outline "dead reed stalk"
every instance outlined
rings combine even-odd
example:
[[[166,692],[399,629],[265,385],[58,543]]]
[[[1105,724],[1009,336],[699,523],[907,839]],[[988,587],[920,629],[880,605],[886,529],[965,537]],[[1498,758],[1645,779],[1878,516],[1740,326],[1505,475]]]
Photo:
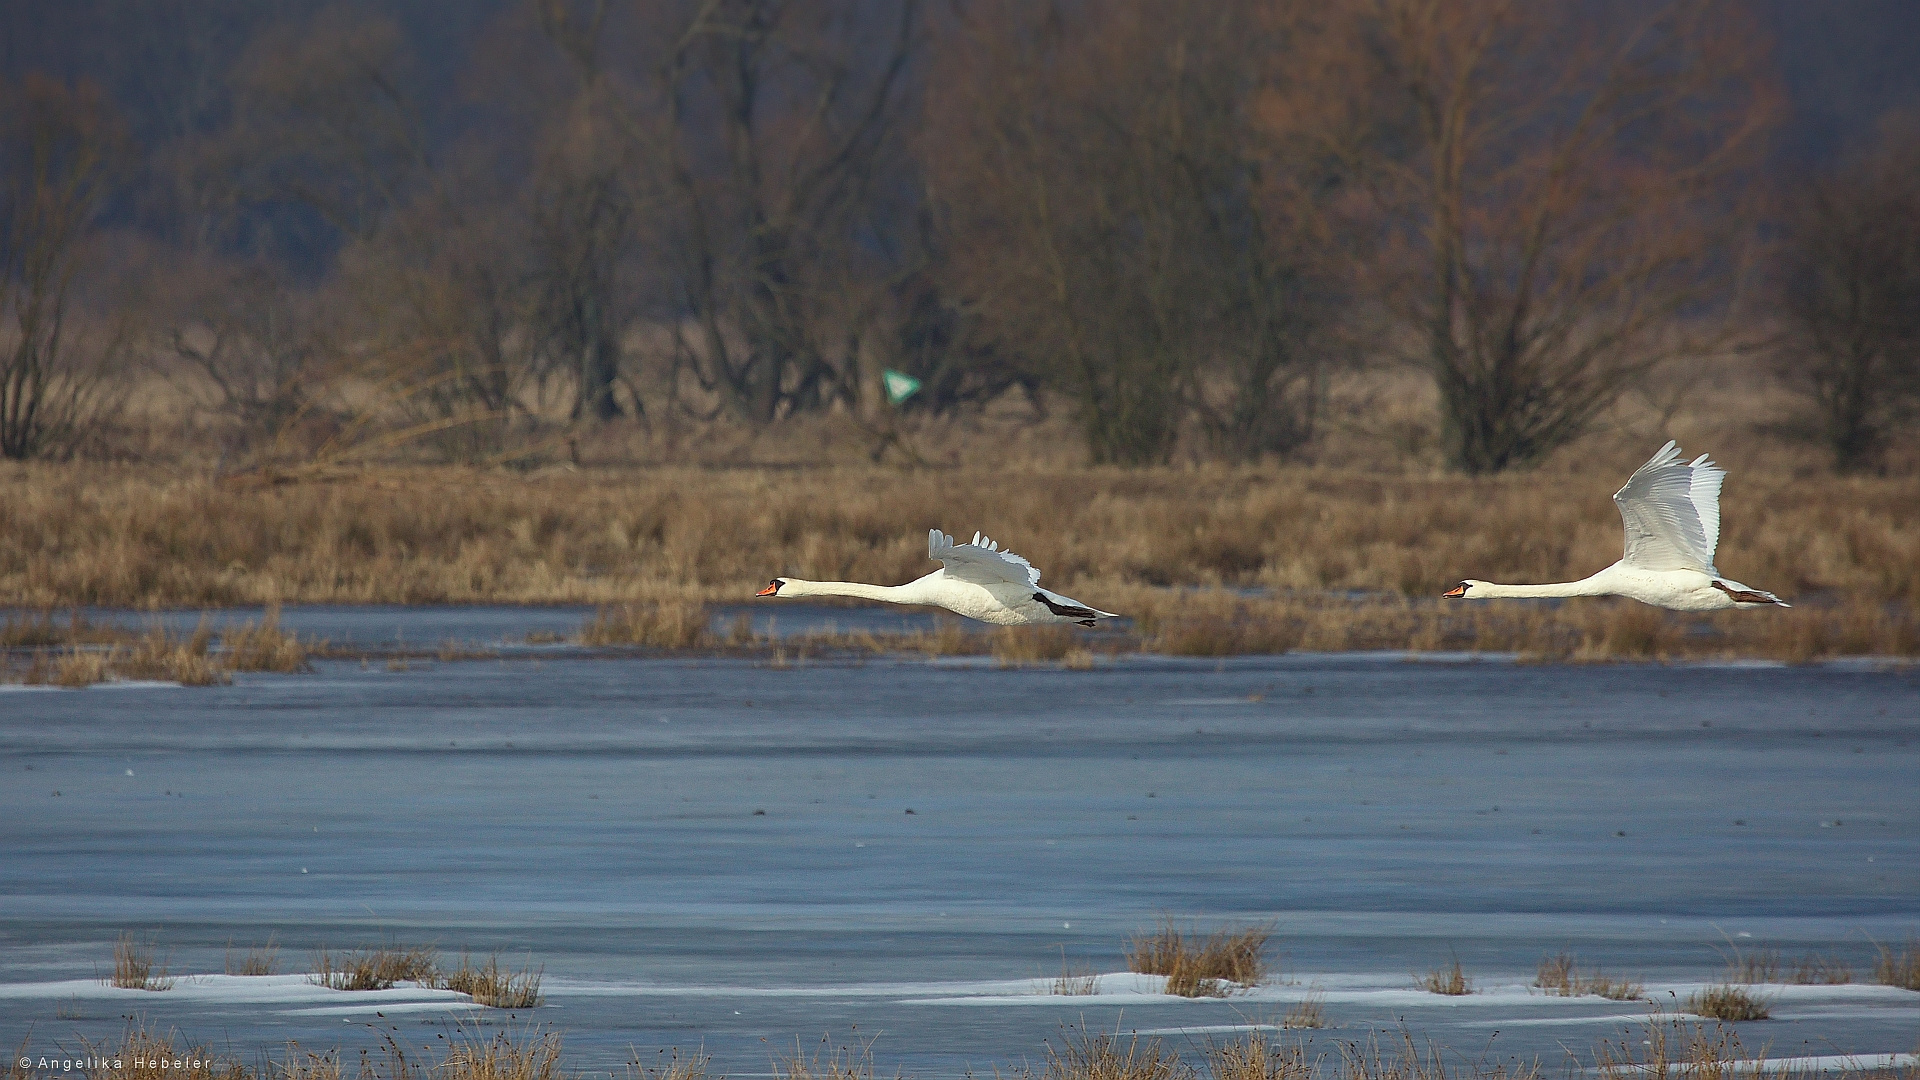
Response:
[[[227,1054],[220,1053],[208,1047],[184,1042],[172,1031],[160,1031],[139,1021],[131,1021],[117,1042],[94,1043],[83,1039],[86,1056],[96,1063],[86,1071],[87,1080],[254,1080],[254,1070]]]
[[[1707,1018],[1724,1021],[1748,1021],[1769,1019],[1771,1002],[1740,985],[1724,984],[1704,988],[1685,999],[1682,1007],[1687,1012]]]
[[[436,950],[430,946],[409,947],[388,944],[336,953],[331,952],[323,946],[315,951],[310,979],[314,984],[342,991],[386,990],[404,981],[430,986],[436,984],[438,975]]]
[[[484,1039],[468,1035],[451,1041],[444,1059],[429,1071],[434,1078],[448,1080],[567,1080],[568,1076],[561,1067],[562,1037],[555,1030],[530,1030],[519,1033],[504,1030]]]
[[[1252,1031],[1243,1039],[1208,1045],[1204,1049],[1210,1080],[1310,1080],[1314,1072],[1313,1063],[1308,1057],[1304,1046],[1296,1042],[1280,1045],[1273,1043],[1263,1031]],[[1299,1027],[1317,1027],[1322,1025],[1317,1023],[1293,1025]]]
[[[1069,966],[1063,945],[1061,951],[1061,973],[1050,985],[1049,993],[1058,996],[1093,996],[1099,993],[1098,975],[1082,965]]]
[[[1036,1079],[1029,1068],[1021,1074],[1024,1080],[1192,1080],[1193,1072],[1156,1038],[1132,1035],[1123,1042],[1119,1034],[1095,1033],[1070,1029],[1058,1044],[1048,1041],[1044,1062]]]
[[[1280,1027],[1289,1030],[1318,1029],[1326,1026],[1327,1021],[1324,1008],[1324,1001],[1318,994],[1312,994],[1297,1003],[1284,1014]]]
[[[627,1070],[628,1080],[709,1080],[710,1057],[698,1051],[685,1056],[676,1048],[658,1052],[665,1061],[659,1064],[644,1064],[636,1060],[628,1063]]]
[[[225,956],[224,970],[226,974],[244,976],[268,976],[276,974],[278,947],[271,934],[265,945],[249,947],[236,965],[230,940]]]
[[[1800,959],[1789,976],[1789,982],[1802,985],[1843,985],[1853,982],[1853,972],[1849,964],[1839,958],[1809,953]]]
[[[116,943],[113,971],[109,981],[111,985],[118,988],[151,991],[165,991],[173,988],[174,980],[168,976],[164,965],[156,966],[154,945],[137,941],[131,933],[123,933]]]
[[[463,951],[458,968],[441,977],[440,986],[469,995],[476,1003],[490,1007],[509,1009],[525,1009],[537,1007],[542,1001],[540,987],[543,971],[530,966],[518,972],[500,968],[497,955],[490,957],[484,965],[474,966]]]
[[[1543,956],[1533,985],[1555,995],[1569,997],[1587,995],[1595,995],[1616,1001],[1639,1000],[1644,994],[1644,985],[1632,980],[1615,978],[1598,971],[1583,975],[1578,969],[1574,957],[1569,953],[1563,952],[1555,955]]]
[[[662,600],[632,603],[603,607],[581,633],[581,643],[592,646],[637,646],[662,649],[683,649],[712,647],[715,641],[709,629],[711,620],[705,605],[698,602]]]
[[[772,1063],[773,1080],[874,1080],[874,1066],[871,1040],[857,1041],[849,1045],[833,1046],[823,1050],[817,1048],[812,1054],[804,1053],[796,1039],[794,1051],[776,1057]],[[829,1042],[823,1036],[822,1046]]]
[[[222,659],[227,667],[233,671],[254,672],[299,673],[311,670],[309,647],[301,642],[297,635],[282,630],[279,625],[280,606],[277,602],[269,605],[260,623],[249,622],[238,628],[224,631],[221,635]]]
[[[1130,971],[1166,976],[1166,993],[1184,997],[1225,996],[1228,984],[1250,986],[1258,984],[1268,972],[1263,952],[1274,927],[1273,923],[1219,930],[1203,937],[1194,929],[1181,930],[1171,919],[1163,919],[1152,932],[1131,938],[1125,952]]]
[[[1450,967],[1436,969],[1417,979],[1419,985],[1431,993],[1449,996],[1463,996],[1473,993],[1470,980],[1465,976],[1460,961],[1455,957]]]
[[[1509,1062],[1465,1061],[1450,1067],[1442,1049],[1430,1043],[1424,1046],[1418,1045],[1404,1026],[1396,1038],[1383,1042],[1375,1035],[1362,1042],[1344,1042],[1340,1044],[1341,1059],[1337,1068],[1337,1080],[1452,1080],[1457,1077],[1475,1080],[1538,1080],[1540,1072],[1539,1062],[1514,1059]]]
[[[1735,1030],[1719,1022],[1711,1026],[1674,1020],[1654,1020],[1644,1025],[1642,1039],[1603,1040],[1595,1050],[1595,1071],[1601,1080],[1734,1080],[1737,1075],[1756,1075],[1758,1055],[1750,1055],[1742,1046]],[[1842,1070],[1842,1077],[1860,1077],[1856,1071]]]
[[[1058,625],[999,627],[990,632],[991,652],[1001,666],[1021,666],[1027,664],[1063,661],[1077,652],[1087,652],[1081,645],[1081,636],[1070,627]]]
[[[1910,937],[1898,951],[1876,944],[1878,955],[1875,966],[1875,981],[1882,985],[1893,986],[1908,990],[1920,991],[1920,939]]]

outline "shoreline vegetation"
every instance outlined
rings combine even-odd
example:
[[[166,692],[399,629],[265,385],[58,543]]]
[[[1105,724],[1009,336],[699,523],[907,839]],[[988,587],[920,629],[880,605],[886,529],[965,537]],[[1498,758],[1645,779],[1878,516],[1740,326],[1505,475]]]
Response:
[[[992,655],[1004,663],[1089,666],[1100,657],[1132,653],[1207,656],[1313,651],[1497,652],[1554,661],[1760,659],[1801,662],[1839,656],[1920,656],[1920,476],[1838,478],[1762,468],[1738,473],[1727,494],[1719,562],[1728,572],[1789,597],[1793,609],[1680,614],[1615,600],[1444,602],[1436,594],[1465,575],[1517,582],[1576,579],[1618,559],[1620,524],[1611,502],[1612,462],[1518,475],[1391,474],[1339,467],[1201,465],[1147,469],[1052,466],[900,470],[875,466],[494,470],[419,466],[221,478],[133,466],[17,465],[0,476],[0,608],[12,609],[0,636],[14,679],[72,685],[114,677],[220,684],[236,670],[301,671],[312,658],[366,655],[294,639],[269,616],[248,631],[130,632],[63,614],[81,607],[147,611],[287,604],[579,604],[599,607],[575,639],[586,646],[754,655],[775,661],[889,653]],[[1131,617],[1117,629],[967,627],[956,622],[917,634],[818,633],[772,640],[743,625],[717,628],[711,604],[741,604],[775,574],[900,583],[930,571],[924,538],[928,527],[984,531],[1044,569],[1047,583]]]
[[[1018,1080],[1204,1080],[1539,1080],[1541,1062],[1452,1060],[1434,1045],[1420,1046],[1405,1027],[1384,1039],[1340,1040],[1332,1053],[1316,1053],[1306,1032],[1328,1026],[1319,997],[1311,992],[1283,1017],[1253,1022],[1245,1034],[1177,1048],[1157,1039],[1069,1026],[1058,1045],[1049,1040],[1040,1070],[1027,1065],[1010,1074]],[[1652,1017],[1613,1040],[1597,1041],[1590,1072],[1605,1080],[1651,1075],[1711,1078],[1761,1070],[1803,1080],[1825,1075],[1845,1080],[1920,1080],[1916,1066],[1764,1065],[1767,1050],[1746,1051],[1733,1023],[1768,1018],[1762,984],[1826,982],[1784,969],[1770,949],[1763,967],[1731,962],[1724,983],[1710,984],[1670,1014],[1655,1003]],[[443,968],[437,947],[386,943],[339,952],[315,949],[308,982],[345,992],[391,989],[401,984],[466,993],[479,1006],[515,1013],[541,1007],[541,967],[501,968],[497,954],[478,966],[463,949],[457,969]],[[430,1065],[386,1031],[360,1061],[361,1080],[411,1080],[432,1074],[458,1080],[583,1080],[562,1066],[560,1030],[533,1022],[488,1033],[489,1022],[451,1021],[440,1037],[439,1061]],[[1192,998],[1222,998],[1278,977],[1278,966],[1265,955],[1277,924],[1271,921],[1202,931],[1163,916],[1153,928],[1133,935],[1123,948],[1129,971],[1166,976],[1165,993]],[[84,1057],[86,1080],[150,1080],[161,1075],[156,1060],[184,1060],[186,1080],[340,1080],[346,1049],[312,1052],[292,1042],[257,1068],[131,1017],[119,1043],[84,1041],[79,1054],[59,1047],[54,1058]],[[874,1080],[872,1040],[834,1047],[829,1039],[810,1056],[796,1043],[792,1056],[775,1058],[776,1076]],[[1551,995],[1639,999],[1639,981],[1579,975],[1574,956],[1543,955],[1533,988]],[[111,986],[165,993],[176,983],[155,960],[155,946],[124,933],[116,944]],[[629,1080],[725,1080],[698,1051],[688,1058],[673,1050],[668,1066],[630,1066]],[[1898,952],[1881,946],[1876,983],[1915,989],[1909,975],[1920,949],[1910,938]],[[1060,996],[1098,995],[1098,977],[1089,969],[1068,969],[1063,949],[1061,979],[1039,981],[1038,993]],[[241,975],[274,975],[278,946],[272,941],[249,949]],[[24,1080],[42,1071],[25,1042],[5,1080]],[[1472,993],[1456,957],[1448,978],[1458,986],[1425,985],[1434,994]],[[229,942],[227,974],[235,974]]]
[[[1899,662],[1920,656],[1920,622],[1904,607],[1843,602],[1778,611],[1683,615],[1620,599],[1577,599],[1563,603],[1471,604],[1429,599],[1329,594],[1257,596],[1216,589],[1178,590],[1119,589],[1132,616],[1116,627],[984,627],[942,614],[932,629],[892,633],[827,628],[777,636],[757,631],[745,612],[725,620],[705,601],[668,599],[601,606],[572,636],[531,632],[524,644],[577,646],[585,657],[688,656],[747,659],[780,668],[808,662],[855,662],[876,657],[989,657],[1000,667],[1046,666],[1081,671],[1134,654],[1203,658],[1290,653],[1396,652],[1408,654],[1489,654],[1534,663],[1670,662],[1760,660],[1802,664],[1850,656]],[[502,660],[502,649],[448,641],[428,646],[337,644],[292,633],[279,625],[279,605],[270,605],[262,618],[214,630],[204,612],[191,632],[91,619],[85,613],[15,613],[0,620],[0,682],[75,688],[111,681],[156,680],[196,686],[228,685],[236,672],[306,673],[319,660],[382,661],[389,670],[406,671],[412,661]]]
[[[999,1074],[1013,1080],[1542,1080],[1549,1067],[1538,1059],[1494,1059],[1457,1054],[1431,1042],[1421,1043],[1405,1026],[1321,1049],[1308,1034],[1286,1035],[1260,1027],[1238,1034],[1189,1041],[1088,1028],[1082,1020],[1046,1042],[1038,1063],[1026,1063]],[[190,1080],[339,1080],[354,1073],[347,1048],[312,1051],[291,1040],[277,1053],[263,1052],[258,1067],[135,1018],[128,1021],[120,1038],[38,1053],[23,1043],[4,1080],[24,1080],[44,1072],[37,1059],[82,1066],[74,1072],[88,1080],[157,1080],[164,1075]],[[1732,1025],[1660,1017],[1595,1042],[1589,1069],[1575,1058],[1568,1069],[1610,1080],[1656,1077],[1719,1080],[1738,1075],[1772,1075],[1794,1080],[1917,1080],[1920,1069],[1908,1063],[1879,1067],[1861,1062],[1835,1068],[1790,1062],[1777,1068],[1761,1049],[1747,1050]],[[361,1080],[583,1080],[600,1074],[569,1069],[563,1059],[563,1034],[556,1025],[533,1023],[496,1029],[449,1020],[435,1039],[418,1047],[403,1044],[397,1027],[381,1032],[373,1046],[361,1052],[357,1072]],[[791,1080],[877,1080],[876,1038],[852,1038],[837,1045],[825,1035],[810,1053],[801,1040],[772,1054],[773,1075]],[[727,1080],[704,1052],[662,1048],[657,1061],[641,1060],[637,1048],[625,1071],[628,1080]]]

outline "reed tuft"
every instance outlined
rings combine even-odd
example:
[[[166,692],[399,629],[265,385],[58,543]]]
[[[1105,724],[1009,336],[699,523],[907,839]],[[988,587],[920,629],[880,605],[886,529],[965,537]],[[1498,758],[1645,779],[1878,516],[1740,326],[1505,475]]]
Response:
[[[1731,983],[1707,987],[1689,996],[1681,1006],[1686,1012],[1712,1019],[1724,1021],[1748,1021],[1769,1019],[1771,1002],[1742,986]]]
[[[156,964],[154,946],[150,943],[137,941],[131,933],[123,933],[116,943],[113,970],[109,982],[116,988],[150,991],[164,991],[172,989],[175,981],[168,976],[165,966]]]
[[[474,966],[463,952],[458,968],[440,977],[440,987],[469,995],[476,1003],[493,1008],[524,1009],[537,1007],[543,1000],[540,992],[543,970],[529,967],[517,972],[499,967],[497,955],[489,958],[484,965]]]
[[[1268,973],[1264,951],[1275,924],[1269,923],[1233,929],[1223,929],[1204,936],[1191,929],[1183,931],[1170,919],[1163,919],[1152,932],[1133,937],[1125,950],[1129,971],[1166,976],[1166,993],[1184,997],[1225,997],[1229,985],[1256,986]]]
[[[342,991],[389,990],[400,982],[412,982],[422,985],[436,985],[438,980],[437,953],[432,946],[410,947],[389,944],[334,953],[322,947],[314,952],[311,980],[314,984]]]

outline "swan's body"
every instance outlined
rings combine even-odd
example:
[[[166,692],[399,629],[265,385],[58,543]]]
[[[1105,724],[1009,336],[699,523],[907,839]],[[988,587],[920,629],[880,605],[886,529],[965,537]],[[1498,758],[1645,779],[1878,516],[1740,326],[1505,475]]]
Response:
[[[1772,593],[1754,589],[1720,575],[1713,562],[1720,529],[1719,494],[1725,473],[1704,455],[1683,463],[1677,443],[1670,441],[1633,475],[1614,497],[1627,533],[1623,559],[1581,581],[1538,585],[1502,585],[1468,578],[1444,595],[1451,598],[1548,597],[1619,595],[1669,609],[1695,611],[1772,605],[1789,606]]]
[[[902,586],[881,586],[862,583],[775,578],[757,595],[782,597],[843,596],[895,603],[938,606],[971,619],[1002,625],[1073,623],[1092,627],[1100,619],[1119,617],[1038,586],[1040,572],[1024,559],[976,533],[973,543],[956,546],[952,537],[935,528],[929,532],[928,555],[944,567]]]

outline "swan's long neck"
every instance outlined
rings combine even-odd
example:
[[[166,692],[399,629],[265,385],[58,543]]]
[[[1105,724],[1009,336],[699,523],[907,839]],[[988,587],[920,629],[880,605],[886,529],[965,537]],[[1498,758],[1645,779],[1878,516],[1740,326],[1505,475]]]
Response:
[[[882,586],[862,583],[831,581],[810,581],[787,577],[778,594],[784,597],[815,596],[843,596],[895,603],[910,602],[908,597],[902,595],[907,586]]]
[[[1474,590],[1474,597],[1497,598],[1560,597],[1606,595],[1609,591],[1602,583],[1596,580],[1597,576],[1572,582],[1522,585],[1487,583]]]

